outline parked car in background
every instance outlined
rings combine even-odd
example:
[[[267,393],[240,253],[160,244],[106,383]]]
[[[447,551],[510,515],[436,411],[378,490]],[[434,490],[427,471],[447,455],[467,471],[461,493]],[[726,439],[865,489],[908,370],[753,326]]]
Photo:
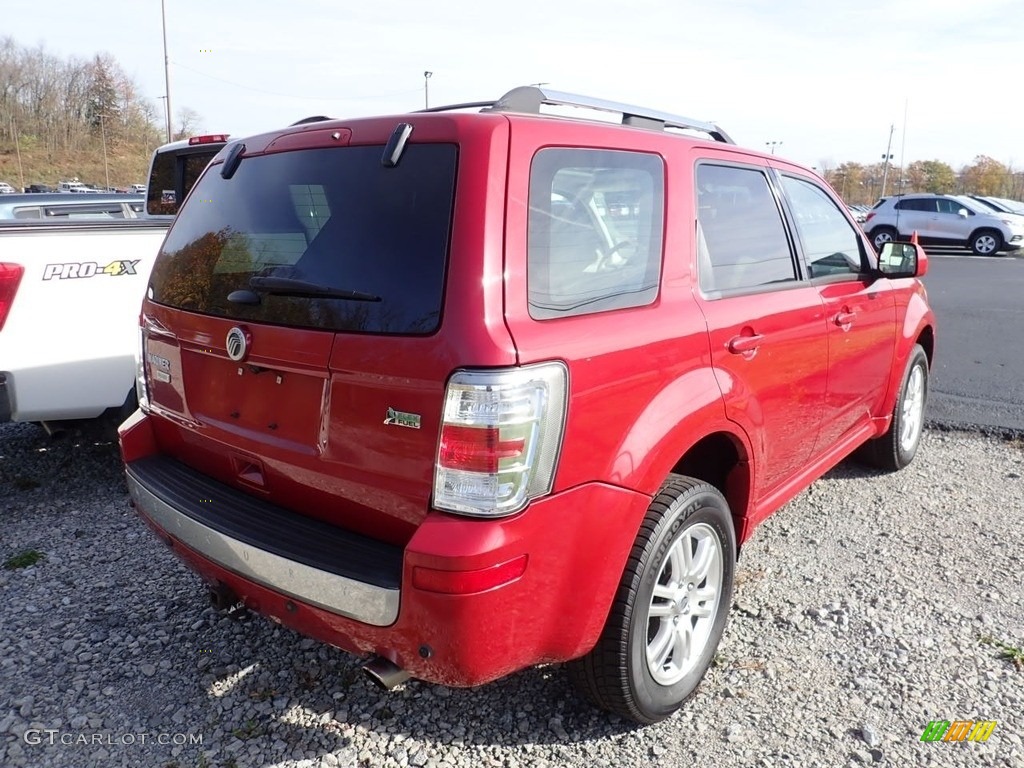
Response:
[[[149,182],[146,193],[146,213],[152,216],[173,216],[210,161],[228,141],[229,134],[212,134],[192,137],[188,139],[169,143],[156,149],[151,160],[149,174]]]
[[[25,188],[24,193],[48,193],[58,191],[53,187],[46,184],[34,183]]]
[[[0,202],[0,220],[72,221],[123,219],[132,219],[140,217],[144,210],[144,196],[109,193],[90,195],[71,195],[64,193],[37,193],[6,196]]]
[[[858,223],[863,223],[866,219],[868,208],[862,205],[847,205],[851,215]]]
[[[0,421],[39,422],[49,431],[59,430],[63,421],[112,415],[120,422],[134,410],[139,311],[151,267],[174,214],[146,214],[144,195],[51,193],[0,197]],[[182,177],[187,164],[177,164],[174,151],[161,146],[156,152],[169,170],[157,183],[188,194],[191,181]],[[223,145],[222,141],[205,146],[207,162]],[[195,152],[189,152],[190,163],[198,162]]]
[[[960,245],[971,249],[976,255],[994,255],[1002,251],[1016,250],[1024,246],[1024,218],[1010,214],[1000,214],[975,201],[950,195],[926,194],[922,193],[892,196],[879,201],[868,214],[864,226],[876,249],[880,250],[886,243],[908,239],[915,232],[922,244]]]
[[[73,180],[69,181],[60,181],[57,188],[59,192],[65,192],[80,193],[89,192],[90,188],[83,183],[77,180]]]
[[[9,184],[5,182],[0,182],[0,194],[16,194],[17,190]]]
[[[140,318],[139,409],[119,430],[134,507],[186,563],[205,577],[215,604],[256,609],[277,622],[368,658],[366,674],[386,688],[412,677],[455,687],[481,684],[539,663],[566,662],[579,690],[601,707],[643,724],[666,718],[692,696],[715,656],[730,611],[737,550],[762,521],[853,451],[888,471],[907,466],[919,447],[935,335],[923,284],[928,258],[916,244],[887,244],[879,258],[835,192],[810,169],[735,144],[719,126],[634,106],[524,86],[471,114],[456,106],[403,115],[307,123],[230,143],[215,157],[178,213],[154,264]],[[545,110],[571,106],[595,113],[593,120],[558,118]]]
[[[1008,213],[1018,215],[1024,215],[1024,202],[1002,198],[986,196],[970,195],[969,197],[973,200],[981,203],[992,210],[1002,213]]]

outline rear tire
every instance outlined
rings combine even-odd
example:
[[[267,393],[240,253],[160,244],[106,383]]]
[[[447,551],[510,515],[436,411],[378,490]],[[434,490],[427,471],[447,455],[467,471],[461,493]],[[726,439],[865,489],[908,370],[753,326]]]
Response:
[[[881,226],[872,230],[870,237],[874,246],[876,251],[880,253],[884,245],[889,242],[895,242],[898,238],[898,232],[894,228],[886,226]]]
[[[928,359],[921,345],[915,345],[910,355],[889,429],[883,436],[866,442],[858,452],[857,457],[865,463],[887,471],[897,471],[910,464],[917,452],[923,430],[924,413],[928,391]]]
[[[599,707],[639,723],[650,724],[667,718],[693,695],[712,662],[725,626],[732,594],[737,545],[728,502],[717,489],[702,481],[675,475],[666,482],[649,507],[633,547],[604,630],[592,652],[568,665],[570,678],[578,690]]]

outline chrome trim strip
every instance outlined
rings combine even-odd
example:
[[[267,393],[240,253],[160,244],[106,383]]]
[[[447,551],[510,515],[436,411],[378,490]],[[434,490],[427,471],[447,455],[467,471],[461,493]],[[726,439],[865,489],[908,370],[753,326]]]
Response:
[[[376,626],[387,626],[397,620],[401,590],[378,587],[305,565],[255,547],[214,530],[172,507],[148,490],[128,469],[126,473],[130,494],[138,509],[169,534],[214,563],[261,585],[337,614]]]

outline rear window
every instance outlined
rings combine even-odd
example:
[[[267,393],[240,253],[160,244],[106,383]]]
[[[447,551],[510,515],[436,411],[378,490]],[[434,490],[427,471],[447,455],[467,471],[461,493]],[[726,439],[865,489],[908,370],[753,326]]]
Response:
[[[224,180],[216,168],[204,176],[169,231],[151,277],[151,300],[186,310],[254,322],[342,331],[428,335],[439,325],[453,203],[457,150],[453,144],[410,144],[396,167],[382,167],[383,146],[345,147],[296,151],[243,159],[232,179]]]
[[[222,147],[223,143],[178,149],[157,150],[152,161],[147,192],[146,210],[149,215],[173,215],[177,213],[181,202],[195,184],[205,168]]]

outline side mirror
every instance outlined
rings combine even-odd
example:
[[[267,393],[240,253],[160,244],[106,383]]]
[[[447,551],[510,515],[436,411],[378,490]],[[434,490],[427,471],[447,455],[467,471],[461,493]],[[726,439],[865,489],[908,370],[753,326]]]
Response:
[[[969,211],[965,208],[960,208],[958,211],[958,215],[966,219],[969,215]]]
[[[928,256],[918,243],[909,243],[889,242],[884,245],[879,256],[879,269],[885,277],[896,278],[923,277],[927,272],[928,266]]]

